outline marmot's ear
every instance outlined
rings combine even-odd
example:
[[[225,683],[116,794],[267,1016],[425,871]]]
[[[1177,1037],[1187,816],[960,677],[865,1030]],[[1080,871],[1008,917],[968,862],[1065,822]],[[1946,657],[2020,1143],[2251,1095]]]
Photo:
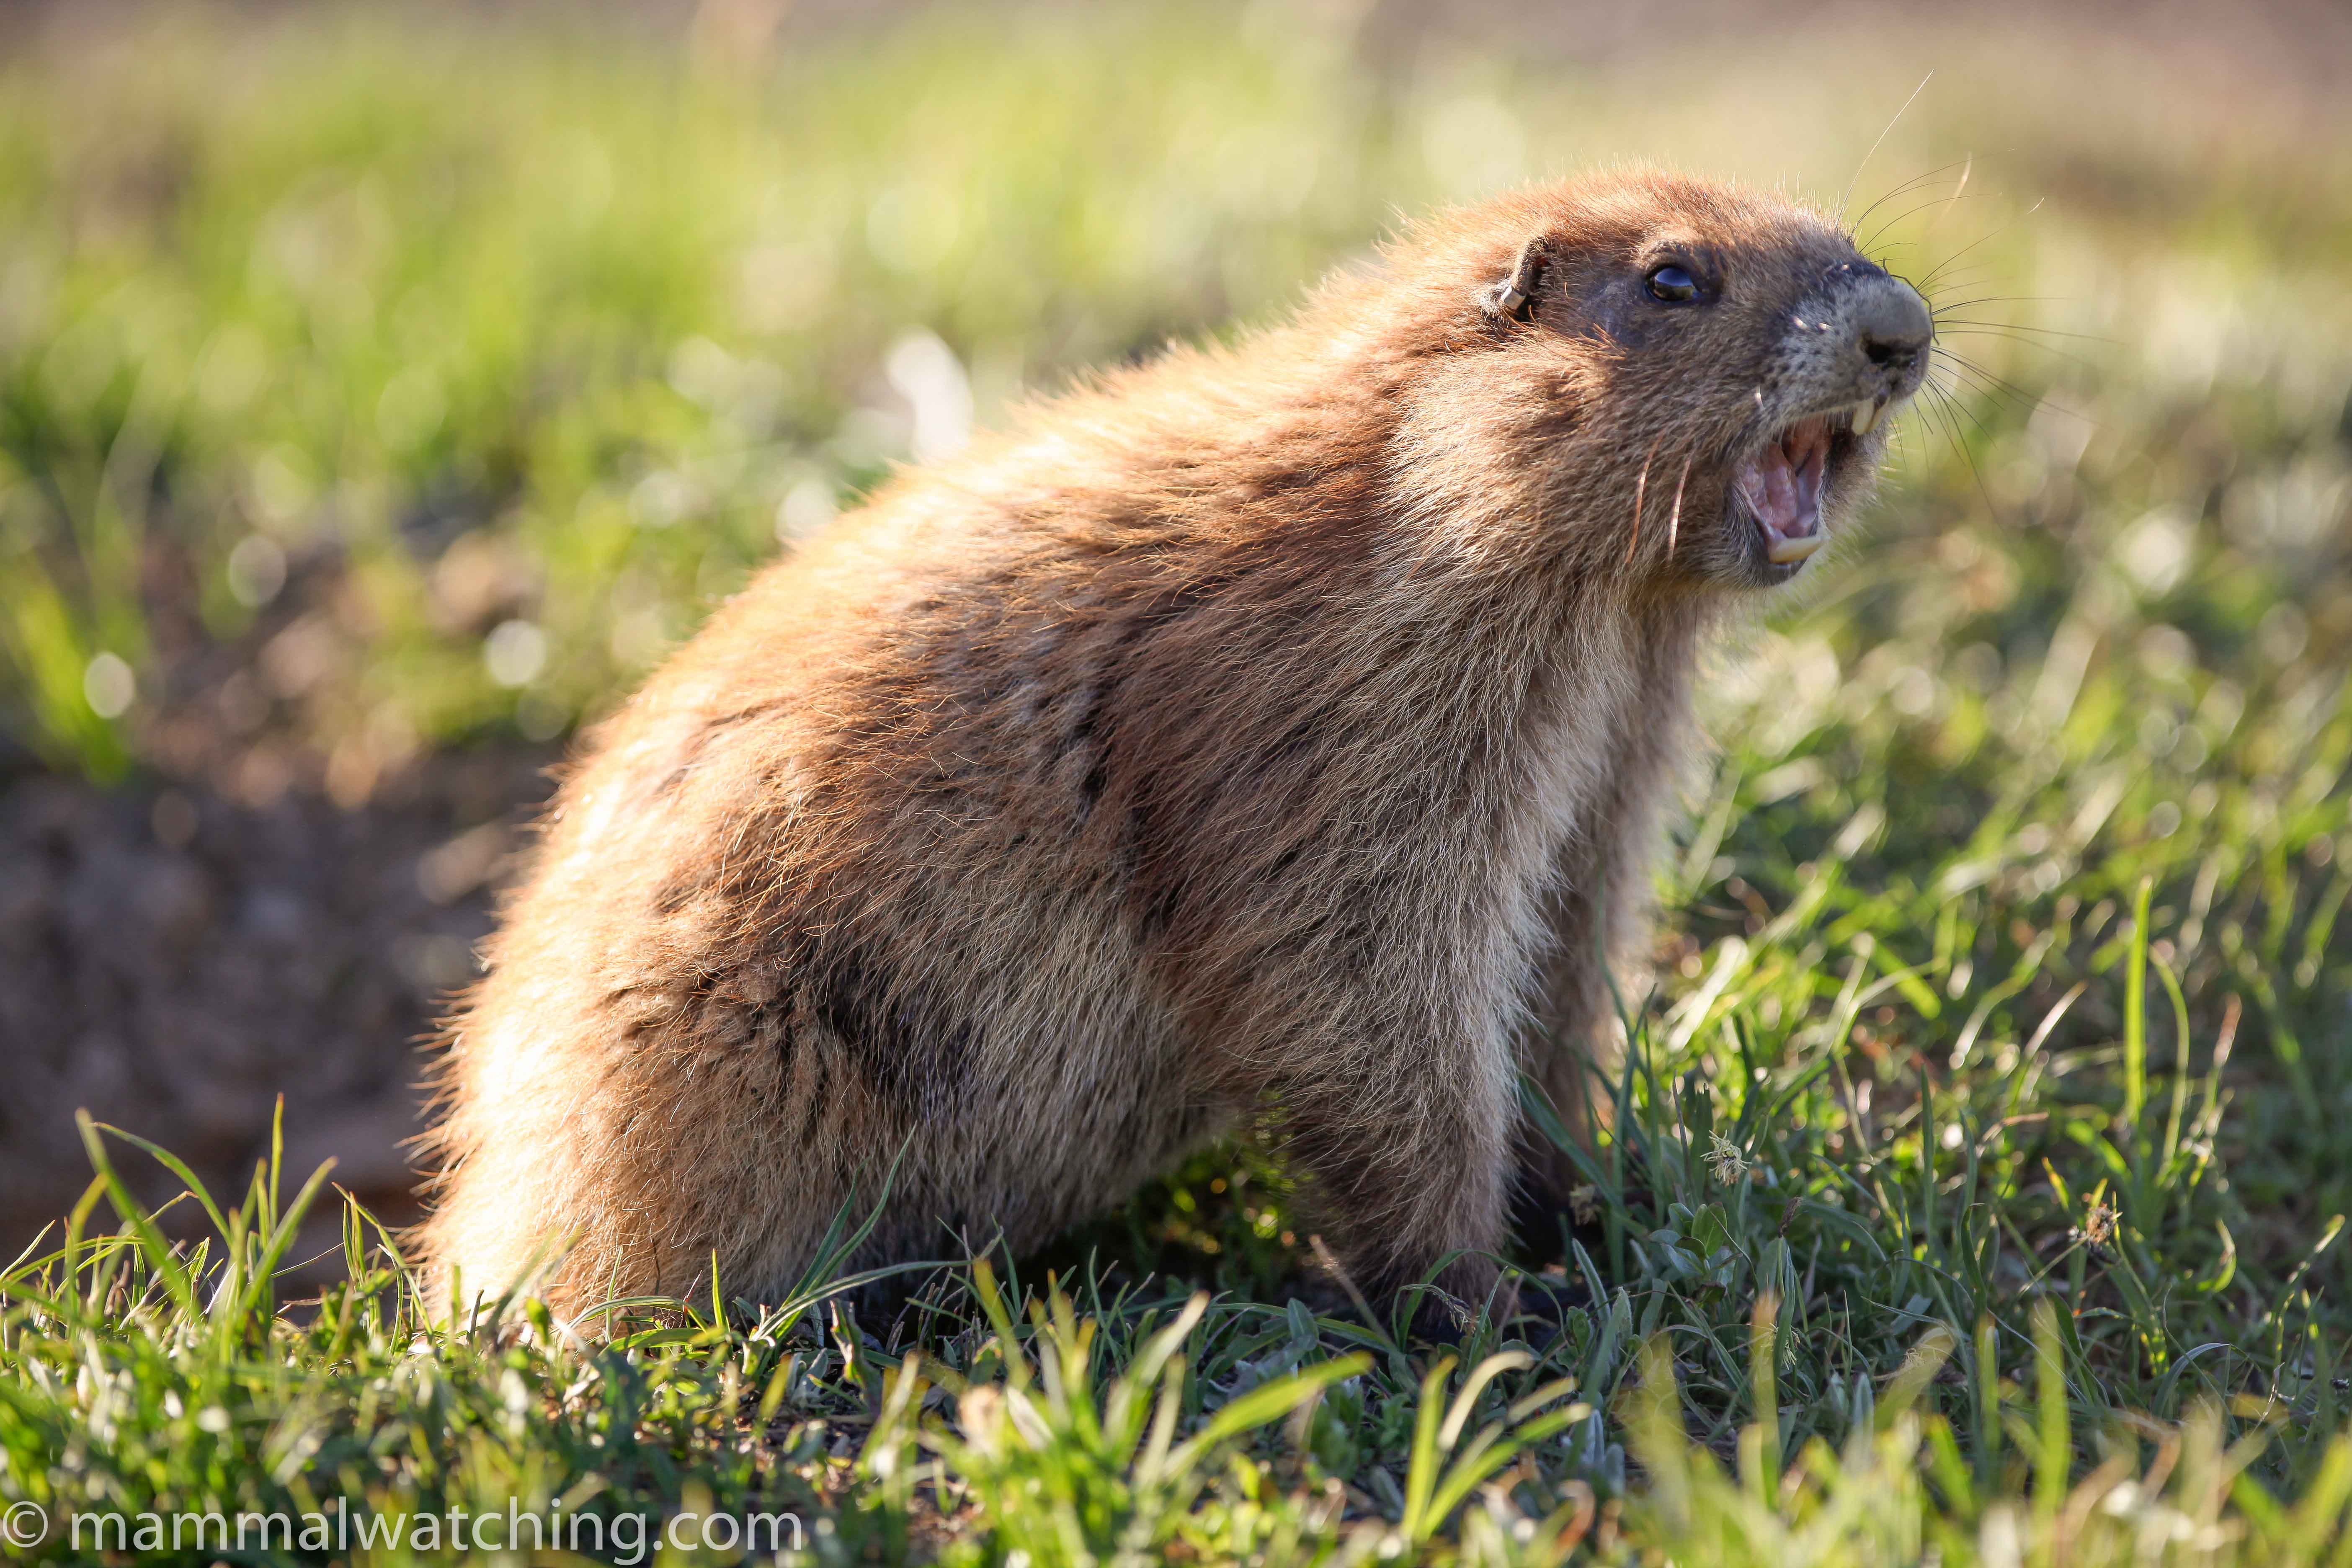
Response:
[[[1481,302],[1484,308],[1491,316],[1524,321],[1531,319],[1533,302],[1549,258],[1546,242],[1540,234],[1529,239],[1521,251],[1511,274],[1487,289]]]

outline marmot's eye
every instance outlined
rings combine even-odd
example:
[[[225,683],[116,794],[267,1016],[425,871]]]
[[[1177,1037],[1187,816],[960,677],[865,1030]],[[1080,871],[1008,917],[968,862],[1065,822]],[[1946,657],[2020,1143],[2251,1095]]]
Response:
[[[1677,303],[1692,301],[1699,296],[1699,287],[1687,270],[1681,266],[1669,264],[1653,268],[1647,275],[1645,281],[1647,292],[1659,301]]]

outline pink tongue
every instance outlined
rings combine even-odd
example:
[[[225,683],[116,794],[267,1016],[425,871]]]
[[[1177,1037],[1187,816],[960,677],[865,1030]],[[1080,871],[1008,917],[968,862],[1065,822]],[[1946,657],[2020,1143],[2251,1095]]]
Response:
[[[1736,480],[1744,498],[1771,536],[1782,540],[1806,537],[1817,531],[1825,454],[1822,445],[1794,437],[1768,445],[1759,456],[1741,468]],[[1791,466],[1789,447],[1796,447],[1802,455],[1799,462]]]

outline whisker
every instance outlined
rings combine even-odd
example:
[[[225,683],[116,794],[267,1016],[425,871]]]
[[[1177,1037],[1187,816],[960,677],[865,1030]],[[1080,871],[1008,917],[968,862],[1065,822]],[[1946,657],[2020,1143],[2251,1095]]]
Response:
[[[1990,436],[1991,432],[1989,425],[1953,396],[1948,388],[1937,388],[1948,401],[1951,411],[1956,418],[1963,420],[1979,436]]]
[[[1948,391],[1930,383],[1925,384],[1945,411],[1945,435],[1956,456],[1967,468],[1987,508],[1987,515],[1997,521],[1999,510],[1983,481],[1982,474],[1971,453],[1958,436],[1956,426],[1953,422],[1956,407]]]
[[[1929,399],[1919,405],[1922,416],[1931,429],[1942,437],[1956,458],[1962,456],[1955,437],[1943,389],[1931,381],[1923,384],[1922,392]]]
[[[1990,438],[1992,433],[1991,427],[1986,421],[1969,411],[1958,398],[1950,399],[1955,421],[1963,421],[1978,436]],[[1980,493],[1983,489],[1981,473],[1975,463],[1972,446],[1966,447],[1966,454],[1972,469],[1976,470]],[[1991,505],[1991,498],[1986,493],[1987,505]]]
[[[2025,400],[2028,407],[2035,406],[2045,401],[2044,395],[2006,380],[1949,350],[1940,349],[1934,352],[1958,367],[2010,395]]]
[[[1641,529],[1647,476],[1652,459],[1663,437],[1663,431],[1651,444],[1638,476],[1633,511],[1633,521],[1628,550],[1622,566],[1630,566],[1637,548]]]
[[[1858,164],[1839,203],[1839,211],[1843,213],[1850,201],[1853,187],[1869,161],[1927,84],[1935,72],[1930,70],[1884,128]]]
[[[1670,518],[1669,531],[1669,561],[1675,556],[1678,542],[1679,515],[1682,509],[1685,489],[1696,452],[1687,455],[1676,485]]]
[[[2007,331],[2039,336],[2049,336],[2113,345],[2119,344],[2122,340],[2107,336],[2068,331],[2021,323],[1991,321],[1965,319],[1953,319],[1949,324],[1960,327]],[[1937,322],[1939,330],[1947,323],[1939,317]]]
[[[1866,251],[1895,226],[1911,216],[1940,205],[1947,205],[1950,202],[1967,198],[1955,196],[1932,198],[1883,221],[1871,237],[1859,242],[1858,247]]]
[[[1954,331],[1937,330],[1938,340],[1976,336],[1989,336],[2000,341],[2031,348],[2085,370],[2094,370],[2097,368],[2090,360],[2051,344],[2002,331],[1996,327],[1969,326]]]
[[[1881,205],[1892,199],[1924,186],[1959,163],[1956,162],[1943,165],[1904,182],[1884,193],[1849,224],[1849,230],[1864,222]]]
[[[1958,250],[1942,266],[1948,266],[1958,258],[2021,223],[2039,210],[2046,198],[2041,198],[2020,217],[2003,225]],[[1933,281],[1943,268],[1939,267],[1937,270],[1930,273],[1921,285],[1923,289]]]
[[[2030,303],[2072,303],[2076,302],[2065,297],[2045,296],[1979,296],[1966,300],[1948,302],[1934,307],[1937,313],[1973,307],[1979,304],[2020,302]]]
[[[2040,401],[2032,395],[2000,384],[1986,372],[1972,364],[1962,363],[1953,366],[1955,374],[1961,378],[1960,383],[1975,396],[2004,405],[2023,414],[2030,414]]]
[[[1958,183],[1950,198],[1951,202],[1957,202],[1965,191],[1973,171],[1973,153],[1967,155]],[[1928,235],[1932,234],[1950,208],[1948,202],[1944,213],[1940,213],[1928,223],[1921,237],[1923,242]]]
[[[1946,289],[1979,286],[1994,269],[1995,264],[1989,261],[1972,263],[1941,282]]]

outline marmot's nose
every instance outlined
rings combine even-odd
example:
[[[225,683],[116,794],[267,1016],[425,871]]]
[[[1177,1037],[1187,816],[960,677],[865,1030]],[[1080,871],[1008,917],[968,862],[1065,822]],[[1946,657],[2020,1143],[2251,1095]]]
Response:
[[[1852,314],[1857,345],[1872,363],[1899,374],[1916,366],[1933,341],[1933,320],[1924,299],[1909,285],[1893,278],[1880,277],[1864,285],[1868,292]]]

